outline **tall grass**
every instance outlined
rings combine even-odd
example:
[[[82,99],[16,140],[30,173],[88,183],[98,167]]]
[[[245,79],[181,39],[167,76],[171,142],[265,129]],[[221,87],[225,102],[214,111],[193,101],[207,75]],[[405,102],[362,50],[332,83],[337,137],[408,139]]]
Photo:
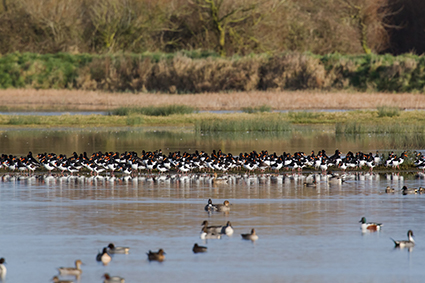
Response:
[[[377,107],[378,113],[378,117],[389,117],[400,116],[400,109],[397,107],[383,106],[379,106],[381,107]]]
[[[339,123],[335,124],[335,134],[361,134],[365,133],[384,134],[390,133],[392,134],[396,134],[425,133],[425,125],[421,124],[403,124],[399,123],[385,124],[374,124],[374,125],[363,123],[357,123],[355,122],[351,123],[345,123],[347,124]]]
[[[184,105],[167,105],[163,106],[139,107],[121,107],[108,112],[108,115],[126,116],[133,114],[138,114],[150,116],[167,116],[177,114],[190,114],[195,112],[197,110],[193,107]]]
[[[267,105],[260,105],[262,106],[254,107],[244,107],[240,110],[245,113],[256,113],[271,112],[272,110],[271,106]]]
[[[249,119],[235,120],[201,120],[195,122],[195,131],[198,132],[250,132],[254,131],[265,132],[269,132],[276,131],[274,132],[292,131],[292,126],[290,123],[276,119],[253,119]]]

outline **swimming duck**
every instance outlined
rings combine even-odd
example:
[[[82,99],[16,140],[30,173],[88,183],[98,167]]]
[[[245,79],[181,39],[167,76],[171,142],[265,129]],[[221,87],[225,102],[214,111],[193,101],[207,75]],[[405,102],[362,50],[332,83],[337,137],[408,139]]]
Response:
[[[106,272],[103,276],[104,280],[104,283],[125,283],[125,279],[121,277],[117,276],[111,276],[107,273]]]
[[[82,265],[82,261],[80,260],[76,260],[75,263],[75,267],[62,267],[58,268],[59,273],[62,275],[71,275],[78,276],[82,274],[81,265]]]
[[[258,235],[256,234],[255,229],[252,229],[250,234],[241,234],[242,238],[246,240],[249,240],[254,241],[258,239]]]
[[[5,264],[5,260],[4,258],[0,258],[0,278],[4,279],[6,276],[7,270],[4,264]]]
[[[219,225],[221,226],[208,226],[208,221],[206,220],[204,220],[201,225],[202,227],[203,225],[203,229],[202,229],[203,231],[206,226],[207,233],[217,234],[221,233],[223,226]]]
[[[405,186],[403,186],[401,190],[403,195],[411,194],[415,194],[417,193],[417,189],[415,188],[408,188]]]
[[[73,281],[71,280],[61,280],[57,277],[59,276],[54,276],[52,279],[53,282],[56,283],[73,283]]]
[[[230,204],[228,200],[226,200],[222,203],[224,204],[217,204],[213,206],[215,206],[215,210],[219,212],[225,212],[230,211],[230,206],[229,206]]]
[[[101,261],[104,265],[107,265],[112,259],[108,252],[108,248],[104,247],[102,252],[97,254],[96,259],[97,261]]]
[[[222,234],[226,234],[227,236],[231,236],[234,232],[234,230],[233,229],[230,221],[228,221],[225,226],[222,227],[221,232]]]
[[[405,247],[410,248],[408,247],[413,247],[415,244],[413,237],[414,236],[412,230],[410,230],[407,232],[408,240],[395,240],[391,238],[393,241],[395,245],[395,247],[403,248]]]
[[[108,246],[109,250],[108,249],[109,253],[114,254],[127,254],[129,253],[129,249],[131,248],[127,247],[117,247],[112,243],[111,242]]]
[[[162,262],[165,258],[165,253],[163,249],[159,249],[158,252],[153,252],[149,250],[149,253],[147,253],[149,262],[150,261],[157,261]]]
[[[222,178],[223,177],[218,178],[217,175],[216,171],[214,174],[214,178],[212,179],[212,183],[216,185],[221,185],[228,184],[228,179]]]
[[[205,207],[205,211],[215,211],[215,206],[213,204],[211,199],[208,199],[208,203]]]
[[[200,246],[196,243],[195,243],[192,250],[195,253],[202,253],[207,251],[207,247],[203,246]]]
[[[218,233],[216,233],[208,232],[208,230],[206,226],[205,225],[202,229],[200,236],[201,239],[220,239],[221,237],[222,236]]]
[[[394,193],[395,191],[395,189],[390,187],[391,186],[387,186],[387,188],[385,190],[386,193]]]
[[[381,229],[382,223],[366,222],[366,218],[364,217],[363,216],[359,222],[361,223],[361,230],[364,231],[377,231]]]

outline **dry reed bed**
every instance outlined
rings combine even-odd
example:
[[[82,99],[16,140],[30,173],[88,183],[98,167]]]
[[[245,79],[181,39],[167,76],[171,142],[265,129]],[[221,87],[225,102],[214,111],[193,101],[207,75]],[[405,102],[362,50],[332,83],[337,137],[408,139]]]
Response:
[[[274,110],[298,110],[321,109],[375,109],[379,106],[387,106],[411,109],[425,109],[425,98],[422,94],[402,93],[395,94],[387,93],[328,92],[308,91],[271,91],[263,92],[259,91],[245,92],[222,93],[185,94],[179,95],[142,93],[115,93],[95,91],[73,90],[61,90],[8,89],[0,91],[0,107],[4,110],[55,110],[59,111],[86,110],[110,110],[115,108],[128,106],[137,107],[181,104],[195,107],[201,110],[239,110],[244,107],[256,107],[269,104]]]

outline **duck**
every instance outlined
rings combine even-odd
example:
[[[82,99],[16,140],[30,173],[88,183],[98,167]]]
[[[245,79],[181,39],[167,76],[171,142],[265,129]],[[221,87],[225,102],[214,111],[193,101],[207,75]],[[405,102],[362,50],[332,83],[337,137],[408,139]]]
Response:
[[[196,243],[195,243],[192,250],[195,253],[202,253],[207,251],[207,247],[203,246],[200,246]]]
[[[408,240],[395,240],[391,238],[395,245],[395,247],[402,248],[406,247],[409,248],[413,247],[415,244],[413,237],[414,236],[412,230],[408,230],[407,235],[408,236]]]
[[[317,185],[316,181],[314,180],[311,182],[304,182],[303,185],[305,187],[316,187]]]
[[[103,276],[104,280],[104,283],[125,283],[125,279],[121,277],[117,276],[111,276],[107,273],[106,272]]]
[[[127,254],[129,253],[129,249],[131,248],[127,247],[117,247],[112,243],[111,242],[108,246],[109,250],[108,249],[109,253],[114,254]]]
[[[5,264],[5,260],[4,258],[0,258],[0,278],[4,279],[6,276],[7,270],[4,264]]]
[[[107,265],[112,259],[108,252],[108,248],[106,247],[104,247],[102,252],[97,254],[96,259],[96,260],[100,262],[100,261],[105,265]]]
[[[61,280],[57,277],[59,276],[54,276],[52,279],[53,282],[56,283],[72,283],[75,281],[69,280]]]
[[[226,234],[227,236],[231,236],[234,232],[234,230],[233,229],[230,221],[228,221],[225,226],[223,226],[221,230],[221,234]]]
[[[254,228],[252,229],[250,234],[241,234],[242,238],[243,239],[245,240],[249,240],[254,241],[258,239],[258,235],[256,233]]]
[[[386,193],[394,193],[395,191],[395,189],[390,187],[391,186],[387,186],[385,190]]]
[[[403,195],[412,194],[417,194],[417,189],[415,188],[408,188],[405,186],[403,186],[401,190]]]
[[[360,221],[359,221],[361,224],[361,230],[364,231],[379,231],[381,229],[382,223],[367,222],[365,217],[362,217]]]
[[[230,211],[230,202],[227,200],[226,200],[222,203],[224,204],[217,204],[213,206],[215,206],[215,210],[219,212],[226,212]]]
[[[215,185],[221,185],[228,184],[228,179],[222,178],[223,177],[218,178],[217,175],[216,171],[214,174],[214,178],[212,179],[212,183]]]
[[[147,252],[149,262],[150,261],[157,261],[161,262],[164,261],[165,257],[165,253],[163,249],[162,248],[157,251],[159,252],[153,252],[149,250],[148,254]]]
[[[215,206],[213,204],[211,199],[208,199],[208,203],[205,207],[205,211],[215,211]]]
[[[200,238],[204,240],[205,239],[220,239],[221,237],[222,236],[218,233],[208,232],[208,230],[206,226],[205,225],[202,229],[200,236]]]
[[[75,263],[75,267],[59,267],[58,270],[61,275],[70,275],[79,276],[82,274],[81,265],[83,264],[81,260],[76,260]]]
[[[210,233],[217,234],[221,233],[223,226],[219,225],[221,226],[208,226],[208,221],[206,220],[204,220],[201,225],[204,229],[206,226],[207,233]]]

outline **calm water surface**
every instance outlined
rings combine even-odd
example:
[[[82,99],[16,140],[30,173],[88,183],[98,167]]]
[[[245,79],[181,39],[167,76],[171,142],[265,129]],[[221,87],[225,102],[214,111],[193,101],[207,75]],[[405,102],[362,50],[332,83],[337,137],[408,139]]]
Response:
[[[201,281],[270,282],[422,282],[425,275],[423,260],[425,256],[425,195],[385,194],[384,189],[389,185],[399,190],[404,184],[410,187],[425,186],[425,180],[415,178],[414,174],[364,174],[347,176],[347,181],[340,185],[330,184],[323,180],[316,189],[303,187],[305,174],[274,177],[233,178],[231,184],[224,186],[213,186],[210,179],[198,175],[187,179],[162,181],[144,176],[131,180],[53,178],[49,179],[25,178],[4,175],[0,183],[0,257],[6,257],[8,272],[5,282],[48,282],[57,273],[56,268],[62,266],[73,266],[75,259],[81,259],[85,264],[80,282],[101,282],[104,272],[125,277],[126,282],[197,282]],[[1,132],[0,142],[3,153],[25,154],[29,151],[62,153],[103,151],[146,150],[159,149],[207,150],[222,148],[225,153],[266,149],[279,152],[301,150],[305,151],[325,149],[330,153],[338,147],[342,152],[352,151],[421,149],[421,136],[398,140],[397,137],[377,136],[337,137],[328,131],[302,132],[276,136],[253,135],[241,136],[224,135],[210,136],[197,136],[189,131],[172,132],[143,129],[139,131],[99,130],[61,130],[54,131],[21,131],[5,130]],[[223,225],[230,219],[235,230],[234,236],[204,241],[198,238],[202,221],[207,219],[211,225]],[[95,261],[96,252],[111,242],[132,248],[129,255],[115,255],[109,265],[103,266]],[[203,210],[208,198],[219,204],[228,199],[233,204],[228,214],[220,213],[209,214]],[[417,245],[411,250],[394,248],[390,238],[406,239],[409,228],[413,230]],[[363,215],[369,220],[385,223],[380,232],[361,234],[359,222]],[[167,254],[164,263],[148,262],[145,252],[163,248]],[[240,239],[240,234],[248,232],[255,227],[260,239],[254,243]],[[208,253],[194,255],[191,250],[194,243],[208,246]]]

